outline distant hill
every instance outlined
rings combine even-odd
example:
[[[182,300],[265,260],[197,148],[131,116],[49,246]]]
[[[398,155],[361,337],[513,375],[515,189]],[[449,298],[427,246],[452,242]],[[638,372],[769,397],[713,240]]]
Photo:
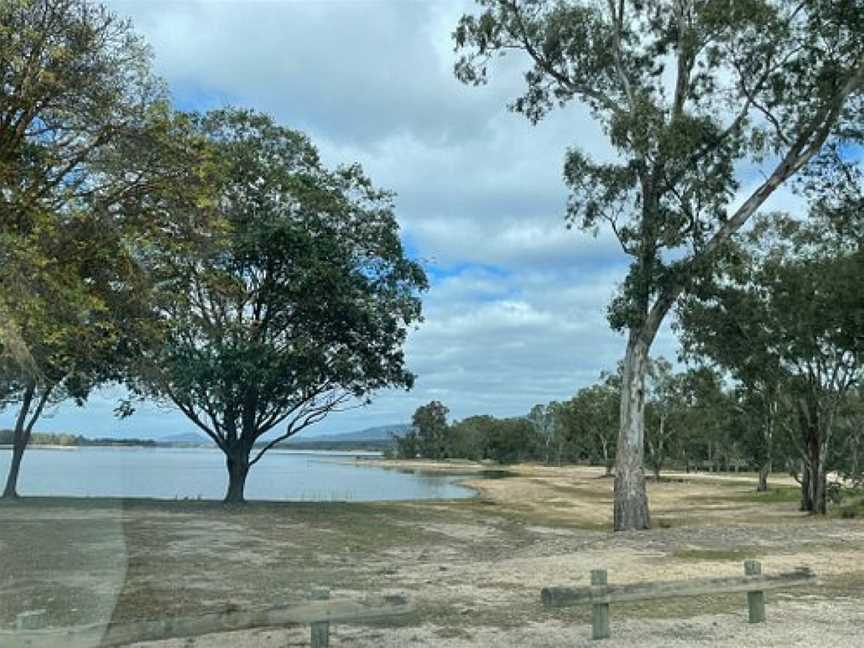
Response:
[[[304,436],[292,437],[279,445],[284,448],[313,449],[367,449],[382,450],[393,445],[393,435],[402,436],[411,428],[409,424],[397,424],[372,427],[350,433],[315,436]],[[147,445],[154,443],[161,447],[211,447],[215,445],[210,438],[200,433],[186,432],[156,438],[152,441],[146,440]],[[116,443],[122,443],[130,440],[118,439]],[[260,446],[267,442],[260,441],[255,445]]]
[[[403,436],[411,427],[407,424],[394,424],[367,428],[359,431],[347,433],[305,437],[301,436],[291,438],[280,444],[279,447],[286,448],[314,450],[358,450],[362,449],[382,451],[392,447],[394,443],[393,436]]]
[[[390,441],[393,435],[398,436],[403,436],[410,428],[410,424],[392,424],[367,428],[359,431],[340,434],[327,435],[311,437],[298,437],[294,440],[298,441],[321,442],[333,441],[337,442],[360,441]]]
[[[171,435],[157,439],[158,446],[208,446],[213,445],[212,439],[201,434],[190,432]]]

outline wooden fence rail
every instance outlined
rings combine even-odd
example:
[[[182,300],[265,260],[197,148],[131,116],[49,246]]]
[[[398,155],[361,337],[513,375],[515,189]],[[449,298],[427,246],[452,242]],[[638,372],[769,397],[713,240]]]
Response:
[[[610,637],[609,622],[609,603],[628,602],[663,598],[746,592],[750,623],[765,622],[765,591],[808,585],[816,583],[816,576],[807,568],[800,568],[794,571],[770,576],[762,575],[761,563],[753,559],[744,562],[745,576],[725,577],[624,585],[608,585],[606,570],[591,570],[591,587],[549,587],[541,590],[541,600],[546,607],[559,607],[584,604],[592,604],[592,639],[602,639]]]
[[[191,637],[220,632],[295,624],[310,624],[312,648],[327,648],[329,644],[329,627],[330,623],[363,621],[407,614],[414,611],[414,605],[402,596],[391,596],[361,601],[329,599],[329,593],[319,594],[313,597],[319,599],[292,606],[281,606],[259,611],[232,611],[185,618],[168,618],[160,620],[123,623],[98,624],[68,628],[46,628],[38,630],[33,628],[46,625],[47,618],[44,611],[24,613],[18,617],[16,632],[0,632],[0,647],[5,648],[84,648],[121,646],[139,642]]]

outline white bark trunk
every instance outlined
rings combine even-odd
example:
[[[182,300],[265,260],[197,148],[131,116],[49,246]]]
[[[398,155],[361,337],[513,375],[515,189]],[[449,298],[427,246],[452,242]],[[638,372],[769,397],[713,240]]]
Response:
[[[645,380],[647,375],[649,346],[638,333],[631,332],[624,361],[620,413],[620,423],[616,462],[614,514],[614,527],[616,531],[646,529],[650,527],[650,519],[643,467],[644,441]]]

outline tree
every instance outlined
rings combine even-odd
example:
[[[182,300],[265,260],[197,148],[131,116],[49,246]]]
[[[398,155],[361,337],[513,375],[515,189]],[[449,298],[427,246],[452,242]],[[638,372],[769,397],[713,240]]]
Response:
[[[18,336],[20,325],[9,318],[10,303],[25,298],[31,292],[27,268],[19,268],[15,262],[45,256],[38,246],[41,237],[51,235],[50,229],[69,217],[69,209],[81,215],[83,202],[91,212],[108,211],[148,192],[157,174],[152,173],[148,141],[163,131],[165,116],[169,113],[163,84],[150,71],[150,52],[128,22],[87,0],[10,0],[0,4],[0,79],[3,89],[0,95],[0,251],[5,280],[0,285],[0,334],[8,349],[27,355]]]
[[[448,445],[448,429],[447,420],[448,408],[438,401],[432,401],[426,405],[417,408],[412,418],[412,425],[417,437],[418,450],[421,457],[431,459],[442,459],[447,457]]]
[[[651,526],[643,473],[645,386],[650,348],[663,320],[682,294],[694,289],[715,265],[731,235],[742,227],[775,191],[808,164],[827,142],[861,137],[860,131],[844,128],[860,117],[864,71],[864,9],[860,0],[798,2],[791,0],[606,0],[477,0],[482,12],[462,17],[454,33],[456,49],[465,51],[454,67],[458,79],[470,84],[485,84],[490,62],[507,51],[525,55],[531,66],[525,75],[527,90],[510,106],[536,124],[554,107],[575,100],[586,104],[616,153],[613,162],[597,162],[574,147],[567,154],[563,174],[571,191],[567,219],[590,232],[607,222],[631,261],[629,273],[608,312],[613,328],[627,332],[616,465],[614,527],[617,531]],[[754,188],[742,171],[755,164],[765,173]]]
[[[547,464],[552,464],[552,455],[557,445],[559,447],[558,460],[559,466],[561,461],[560,450],[560,445],[556,443],[561,436],[560,415],[561,404],[554,401],[548,404],[537,404],[529,411],[528,420],[533,428],[543,452],[543,461]]]
[[[33,293],[26,299],[12,302],[8,312],[21,329],[20,336],[27,348],[27,361],[22,364],[14,354],[5,354],[0,342],[0,410],[5,406],[19,407],[13,435],[13,454],[3,493],[4,498],[17,498],[17,483],[23,456],[35,425],[47,405],[71,398],[80,406],[94,387],[109,381],[122,381],[128,374],[131,360],[155,337],[156,329],[149,306],[146,279],[117,230],[85,212],[56,230],[53,238],[41,237],[39,247],[44,256],[33,262],[29,283]]]
[[[533,427],[525,418],[497,419],[488,416],[484,439],[483,455],[485,459],[490,459],[500,464],[516,463],[525,460],[533,454]]]
[[[864,299],[859,282],[864,273],[864,241],[831,221],[815,215],[804,223],[788,217],[760,220],[747,240],[747,262],[741,267],[731,266],[722,284],[698,300],[692,299],[683,310],[683,325],[692,343],[716,362],[724,366],[744,383],[759,382],[776,386],[776,400],[793,416],[781,417],[802,460],[802,509],[819,513],[827,512],[827,472],[837,417],[849,393],[864,374]],[[772,423],[779,419],[776,411],[769,416]]]
[[[600,375],[602,382],[582,389],[567,403],[565,418],[571,437],[571,443],[582,447],[591,459],[597,460],[605,466],[607,476],[612,474],[617,436],[620,394],[620,376],[616,374],[604,374]]]
[[[146,260],[160,288],[160,310],[166,330],[160,347],[146,356],[139,369],[138,390],[170,401],[224,452],[229,479],[225,502],[242,503],[248,471],[275,445],[353,402],[361,402],[376,390],[387,387],[412,387],[414,377],[405,367],[403,344],[409,327],[421,319],[420,293],[428,284],[420,266],[404,256],[390,194],[374,188],[358,165],[326,169],[310,141],[303,134],[277,125],[268,117],[245,110],[218,110],[197,118],[194,125],[213,151],[216,201],[188,206],[188,212],[173,215],[178,230],[147,253]]]
[[[675,443],[688,471],[694,458],[707,458],[712,470],[717,470],[722,459],[726,459],[727,465],[738,443],[735,431],[740,428],[741,418],[734,415],[739,412],[734,406],[733,395],[724,391],[722,378],[719,373],[708,367],[689,368],[677,376],[679,407],[675,422]]]
[[[162,84],[150,71],[150,52],[128,23],[87,0],[11,0],[0,5],[0,243],[0,363],[2,370],[0,397],[4,406],[19,407],[14,434],[13,455],[4,495],[14,497],[22,458],[33,428],[46,405],[69,396],[80,402],[98,382],[119,378],[125,355],[142,343],[140,321],[147,318],[141,300],[147,292],[131,244],[146,221],[141,208],[148,191],[166,179],[165,158],[158,153],[175,144],[169,134],[173,120]],[[186,164],[171,165],[173,175],[185,175]]]
[[[450,426],[447,434],[448,438],[448,456],[462,458],[474,461],[478,461],[485,458],[487,432],[493,421],[493,417],[486,415],[479,415],[470,417],[454,423]]]
[[[837,425],[840,438],[839,469],[842,475],[848,483],[858,488],[864,485],[864,386],[858,384],[857,389],[852,390],[838,412]]]
[[[672,450],[672,445],[679,430],[678,421],[684,408],[684,389],[682,375],[673,373],[671,364],[664,358],[661,357],[649,362],[646,403],[648,415],[647,419],[652,423],[646,431],[646,440],[649,452],[649,462],[653,469],[655,479],[659,480],[662,468]]]
[[[396,445],[396,457],[400,459],[416,459],[419,452],[419,445],[416,430],[412,428],[402,435],[392,435]]]

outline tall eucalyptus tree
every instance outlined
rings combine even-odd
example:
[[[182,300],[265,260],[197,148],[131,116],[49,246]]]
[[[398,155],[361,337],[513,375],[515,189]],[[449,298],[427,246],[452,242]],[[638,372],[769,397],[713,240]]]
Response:
[[[458,78],[468,84],[486,84],[489,67],[500,54],[520,53],[530,66],[525,75],[526,90],[510,106],[536,124],[553,108],[575,101],[586,104],[614,150],[612,161],[596,161],[575,146],[567,152],[563,176],[571,191],[567,221],[589,231],[608,224],[631,262],[627,276],[608,311],[612,327],[627,333],[615,478],[614,529],[619,530],[649,528],[650,518],[643,471],[645,386],[650,348],[664,319],[682,294],[709,273],[731,235],[743,226],[776,190],[808,165],[826,144],[861,136],[847,125],[861,122],[864,78],[864,1],[852,0],[478,0],[479,13],[462,17],[454,33],[456,49],[463,52],[454,69]]]

